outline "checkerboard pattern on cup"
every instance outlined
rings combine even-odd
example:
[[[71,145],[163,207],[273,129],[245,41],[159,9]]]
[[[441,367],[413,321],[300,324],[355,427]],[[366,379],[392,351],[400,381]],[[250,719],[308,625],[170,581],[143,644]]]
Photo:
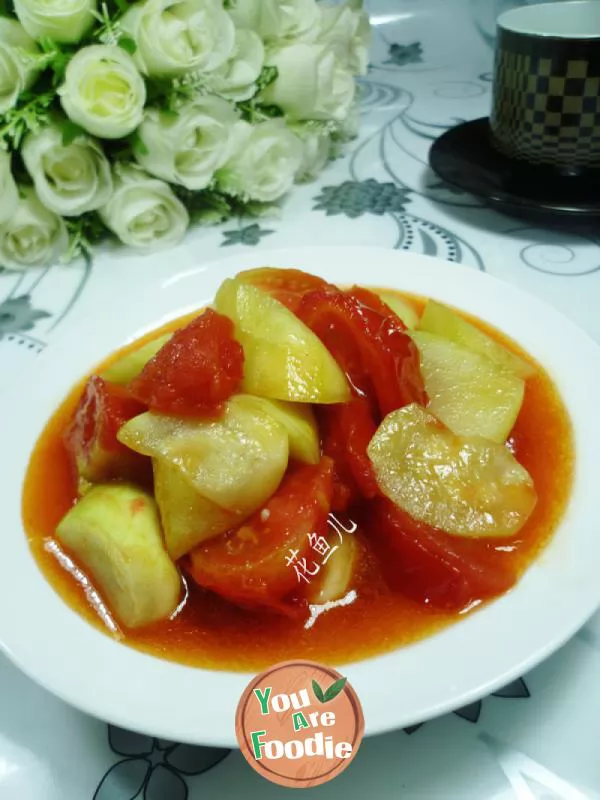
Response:
[[[547,164],[571,168],[600,167],[600,43],[590,52],[580,46],[570,53],[564,51],[569,45],[558,41],[533,43],[525,38],[508,32],[500,32],[496,61],[493,110],[490,121],[494,146],[505,155],[534,164]]]

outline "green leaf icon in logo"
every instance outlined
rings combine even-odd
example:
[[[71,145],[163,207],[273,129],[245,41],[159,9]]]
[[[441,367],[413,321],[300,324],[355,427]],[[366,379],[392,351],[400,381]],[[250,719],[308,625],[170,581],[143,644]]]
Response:
[[[312,686],[315,696],[321,703],[325,702],[324,694],[322,690],[317,681],[313,679],[312,682]]]
[[[343,677],[333,683],[326,691],[324,697],[324,702],[328,702],[334,699],[343,690],[345,685],[347,681],[347,677]]]
[[[326,703],[332,700],[339,695],[344,688],[347,681],[347,677],[343,677],[335,681],[324,693],[316,680],[312,680],[312,685],[313,691],[317,699],[322,703]]]

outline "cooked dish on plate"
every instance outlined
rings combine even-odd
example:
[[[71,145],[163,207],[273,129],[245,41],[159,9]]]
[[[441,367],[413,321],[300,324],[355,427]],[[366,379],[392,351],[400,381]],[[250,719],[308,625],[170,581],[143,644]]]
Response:
[[[501,333],[436,301],[366,287],[341,288],[299,270],[250,269],[222,282],[212,307],[175,322],[114,355],[72,391],[46,427],[33,454],[25,483],[22,513],[31,548],[43,572],[62,597],[85,618],[128,645],[174,661],[216,669],[251,670],[299,655],[329,664],[355,661],[419,640],[511,590],[551,537],[569,497],[573,464],[572,429],[565,409],[547,373]]]

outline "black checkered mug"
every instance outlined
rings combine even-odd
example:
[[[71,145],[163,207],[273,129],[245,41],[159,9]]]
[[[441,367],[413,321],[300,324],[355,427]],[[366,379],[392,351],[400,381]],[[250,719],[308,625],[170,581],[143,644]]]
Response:
[[[600,168],[600,0],[571,0],[518,7],[499,16],[492,110],[490,123],[493,146],[506,156],[535,165],[551,165],[567,173],[577,174],[587,168]]]

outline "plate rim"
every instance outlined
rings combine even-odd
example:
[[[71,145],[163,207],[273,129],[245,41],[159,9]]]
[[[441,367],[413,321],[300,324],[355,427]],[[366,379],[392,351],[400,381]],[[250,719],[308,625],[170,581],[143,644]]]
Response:
[[[128,729],[186,743],[237,748],[233,731],[235,706],[252,674],[208,671],[164,661],[121,645],[88,624],[67,606],[46,581],[30,553],[21,523],[17,539],[11,546],[18,556],[18,564],[28,563],[24,576],[33,580],[38,597],[43,599],[45,619],[59,623],[63,643],[74,652],[80,668],[97,654],[104,654],[103,673],[96,673],[93,691],[64,656],[51,651],[56,642],[56,630],[40,630],[39,616],[24,601],[20,621],[38,626],[36,644],[16,619],[9,601],[19,587],[16,572],[8,567],[8,558],[0,560],[0,648],[21,671],[63,700],[93,716]],[[504,296],[520,308],[533,308],[536,315],[557,325],[598,365],[598,378],[593,377],[594,370],[580,368],[576,359],[563,366],[581,377],[587,390],[579,400],[587,408],[594,390],[600,393],[600,347],[585,333],[547,303],[509,283],[472,268],[426,256],[380,248],[323,246],[256,251],[210,262],[164,280],[158,293],[168,307],[172,291],[190,278],[206,285],[206,293],[230,273],[266,263],[305,267],[309,271],[318,271],[311,263],[327,264],[330,270],[342,269],[358,255],[374,265],[371,274],[380,274],[387,269],[404,269],[402,281],[445,281],[440,299],[467,310],[484,295],[490,299]],[[566,587],[563,599],[570,618],[558,631],[533,649],[516,632],[514,645],[522,655],[508,662],[499,656],[493,674],[481,675],[462,688],[460,671],[441,680],[446,694],[428,703],[417,697],[423,708],[420,714],[390,710],[389,696],[368,697],[369,674],[373,669],[394,670],[400,657],[414,662],[414,651],[421,650],[416,660],[432,657],[450,636],[452,648],[467,646],[485,618],[497,626],[511,609],[515,596],[525,596],[522,587],[529,576],[511,593],[466,619],[425,640],[374,658],[342,666],[362,701],[368,736],[421,722],[479,699],[513,680],[555,651],[579,629],[600,605],[600,585]],[[102,343],[90,341],[79,356],[60,354],[60,346],[72,340],[68,325],[15,387],[0,395],[0,426],[10,442],[10,431],[6,411],[13,402],[25,415],[32,406],[38,419],[26,434],[17,463],[29,460],[30,446],[55,408],[54,396],[59,399],[82,377],[77,364],[85,362],[88,369],[119,346],[203,303],[183,303],[180,299],[172,312],[162,312],[156,321],[143,323],[145,297],[150,304],[156,286],[136,296],[136,321],[124,318],[108,329],[98,316],[88,319],[80,337],[100,331]],[[196,685],[200,678],[211,682],[211,693],[236,692],[219,711],[219,730],[214,730],[216,708],[208,721],[192,703],[175,718],[168,716],[171,700]],[[16,471],[5,450],[0,458],[0,478],[6,486],[22,486],[22,472]],[[45,376],[58,368],[59,378],[50,401],[34,391]],[[118,682],[133,670],[137,676],[136,686],[125,692]],[[537,575],[546,568],[546,550],[532,569]],[[600,424],[594,423],[589,440],[600,442]],[[170,688],[163,698],[156,695],[156,687],[165,681]],[[463,303],[449,300],[447,296],[457,297],[468,287]],[[46,643],[47,659],[41,664],[39,648]],[[388,284],[402,290],[399,279],[391,275]],[[150,711],[146,692],[154,690]],[[361,280],[366,285],[381,285],[380,281]],[[572,592],[579,593],[580,600],[573,605]],[[21,500],[20,490],[17,503],[19,523]],[[551,330],[548,347],[557,336]],[[118,701],[110,692],[117,685]],[[574,482],[582,478],[577,466]],[[124,296],[121,307],[126,309],[128,298]],[[11,498],[13,522],[15,501]]]

